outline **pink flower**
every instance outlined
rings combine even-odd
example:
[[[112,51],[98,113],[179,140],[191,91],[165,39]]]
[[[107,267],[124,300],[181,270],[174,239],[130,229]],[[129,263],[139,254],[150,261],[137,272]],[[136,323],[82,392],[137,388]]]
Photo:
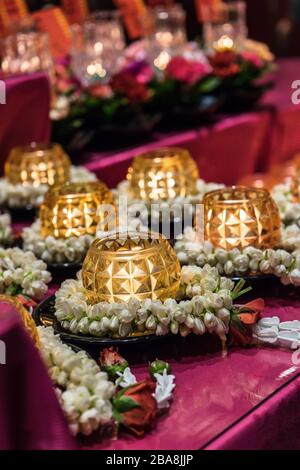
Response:
[[[256,53],[249,51],[246,50],[241,52],[241,56],[244,60],[248,62],[256,68],[262,68],[264,64],[262,60]]]
[[[188,60],[186,58],[178,56],[171,59],[166,69],[166,73],[169,77],[187,84],[192,85],[201,79],[211,71],[209,65],[204,63]]]
[[[136,78],[138,82],[144,84],[148,84],[152,79],[154,75],[153,69],[149,66],[148,65],[144,65],[140,70],[137,75]]]
[[[102,99],[106,99],[110,98],[113,94],[113,92],[110,86],[106,85],[98,84],[100,83],[91,85],[88,89],[89,94],[94,97]]]

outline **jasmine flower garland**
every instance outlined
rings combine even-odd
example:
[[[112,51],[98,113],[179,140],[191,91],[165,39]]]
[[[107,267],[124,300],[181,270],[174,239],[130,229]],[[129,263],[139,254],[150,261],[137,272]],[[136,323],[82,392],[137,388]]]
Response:
[[[89,435],[103,427],[108,426],[113,420],[111,400],[115,392],[115,387],[113,383],[109,381],[106,373],[102,371],[96,362],[88,356],[86,351],[74,352],[70,346],[62,343],[58,335],[55,335],[51,327],[39,327],[38,330],[41,342],[41,353],[50,375],[54,383],[60,403],[68,421],[71,432],[75,435],[81,433],[85,435]]]
[[[90,246],[95,239],[105,237],[108,233],[101,229],[101,223],[97,228],[97,232],[95,236],[89,235],[83,235],[78,237],[60,238],[56,238],[52,236],[42,237],[40,228],[41,226],[39,219],[29,227],[25,228],[22,233],[23,243],[24,249],[31,251],[38,257],[48,263],[62,263],[66,262],[73,263],[82,263]],[[135,228],[138,222],[135,218],[134,218],[131,222]],[[123,227],[125,231],[130,230],[131,225]]]
[[[23,251],[18,248],[14,248],[6,249],[0,248],[0,294],[15,295],[24,294],[36,300],[42,300],[48,289],[47,285],[51,280],[51,274],[46,270],[47,266],[43,261],[37,259],[33,253]]]
[[[284,183],[276,186],[272,189],[271,194],[279,209],[282,222],[284,226],[287,226],[293,224],[300,226],[300,203],[294,201],[289,182]]]
[[[177,254],[179,260],[182,265],[195,265],[202,267],[208,264],[216,269],[220,275],[224,274],[228,276],[236,274],[256,273],[273,274],[279,278],[284,285],[291,284],[296,286],[300,286],[300,254],[297,250],[291,253],[283,249],[269,249],[263,250],[252,247],[248,247],[242,250],[235,249],[228,251],[220,248],[216,248],[207,240],[203,244],[197,241],[195,233],[192,229],[188,229],[185,233],[183,240],[177,241],[174,248]],[[282,243],[292,243],[290,235],[285,238],[283,237]]]
[[[12,236],[11,219],[9,215],[10,214],[0,214],[0,246],[6,246],[10,244],[12,240]]]
[[[13,208],[20,208],[28,206],[39,207],[43,200],[44,196],[48,189],[48,185],[43,185],[35,186],[31,184],[24,185],[20,184],[11,184],[8,180],[4,177],[0,179],[0,205],[7,206]],[[71,166],[71,170],[70,181],[75,182],[97,181],[96,175],[87,170],[83,167],[79,167]]]
[[[126,304],[99,303],[94,305],[88,304],[80,275],[77,280],[68,280],[62,283],[61,288],[56,292],[55,311],[56,317],[64,329],[76,334],[90,335],[95,336],[126,337],[134,333],[164,335],[170,333],[185,336],[192,332],[201,336],[206,332],[217,334],[224,343],[228,332],[230,319],[233,308],[233,300],[242,294],[242,285],[237,286],[229,279],[220,276],[216,268],[207,265],[202,268],[195,266],[189,266],[183,267],[181,275],[181,284],[177,300],[171,298],[164,301],[147,299],[143,301],[132,299]],[[188,300],[180,300],[184,298]]]
[[[127,197],[128,203],[128,208],[129,216],[134,218],[138,212],[140,214],[139,219],[144,225],[148,225],[150,210],[151,208],[151,216],[152,222],[159,221],[165,208],[170,213],[172,212],[172,208],[182,207],[182,211],[185,206],[191,205],[195,205],[201,203],[203,197],[207,192],[222,188],[224,185],[213,183],[206,183],[204,180],[198,179],[195,194],[184,197],[177,197],[171,200],[158,202],[154,205],[152,205],[143,201],[133,199],[130,190],[130,183],[126,180],[122,181],[113,192],[116,203],[119,197]],[[191,215],[193,212],[193,208],[191,207]]]
[[[90,235],[84,235],[77,237],[72,237],[64,239],[58,239],[52,236],[43,237],[40,232],[40,221],[36,221],[29,227],[24,229],[22,235],[24,249],[32,251],[39,258],[48,263],[61,263],[65,262],[80,263],[82,262],[87,252],[89,247],[95,238]]]

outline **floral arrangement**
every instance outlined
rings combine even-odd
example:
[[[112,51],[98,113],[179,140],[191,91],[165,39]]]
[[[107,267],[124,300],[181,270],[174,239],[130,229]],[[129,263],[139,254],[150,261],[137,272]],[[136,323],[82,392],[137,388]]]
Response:
[[[198,179],[196,185],[196,190],[195,194],[192,194],[185,197],[177,197],[168,201],[164,201],[159,204],[153,205],[144,201],[141,201],[133,198],[130,189],[130,185],[129,181],[125,180],[119,183],[116,189],[112,190],[116,202],[117,204],[120,197],[127,197],[128,210],[127,219],[131,220],[133,225],[135,219],[137,227],[139,223],[143,226],[148,226],[150,211],[151,208],[151,221],[154,223],[159,222],[165,207],[171,214],[173,209],[179,209],[177,208],[185,209],[185,214],[186,216],[190,215],[192,218],[194,211],[194,206],[202,201],[204,195],[208,192],[222,188],[224,185],[213,183],[214,182],[208,183],[201,179]],[[188,209],[190,210],[190,214],[186,214]]]
[[[234,301],[251,288],[242,289],[245,281],[241,280],[236,286],[232,280],[219,275],[217,268],[207,265],[202,268],[195,266],[182,267],[180,288],[176,299],[170,298],[164,301],[147,299],[143,302],[132,298],[127,304],[99,303],[91,306],[86,299],[80,272],[77,280],[66,280],[56,293],[55,310],[55,316],[65,330],[78,334],[97,336],[119,337],[123,338],[135,334],[147,334],[166,335],[170,333],[177,335],[186,336],[190,333],[201,335],[207,332],[217,334],[224,345],[230,328],[230,323],[239,322],[240,307],[232,305]]]
[[[300,256],[296,250],[291,253],[283,249],[267,249],[263,250],[252,247],[248,247],[242,250],[234,249],[229,251],[219,248],[215,248],[208,240],[200,244],[193,229],[187,229],[182,240],[177,241],[174,248],[177,254],[179,260],[182,265],[196,265],[201,267],[207,264],[215,268],[220,275],[224,274],[228,276],[239,275],[243,275],[251,273],[273,274],[279,278],[284,285],[291,284],[296,286],[300,286]],[[282,237],[281,244],[287,247],[293,247],[295,238],[299,244],[299,230],[297,230],[298,237],[288,229],[282,232]]]
[[[201,123],[206,116],[216,114],[221,105],[229,110],[236,111],[237,103],[248,108],[259,98],[269,85],[258,81],[271,70],[274,57],[265,45],[251,41],[246,41],[242,52],[228,51],[218,51],[207,57],[195,43],[189,43],[181,55],[172,57],[163,67],[150,66],[145,53],[135,46],[136,51],[132,54],[125,53],[123,68],[106,83],[96,82],[85,89],[73,76],[69,60],[58,65],[57,78],[57,101],[51,113],[54,129],[54,140],[73,148],[83,147],[92,141],[96,146],[99,131],[103,142],[103,132],[112,128],[132,129],[151,128],[159,122],[164,126],[178,126],[178,115],[186,117],[180,121],[189,124],[189,118],[196,119]]]
[[[298,349],[300,345],[300,321],[296,320],[281,322],[279,317],[276,316],[272,317],[265,317],[259,320],[256,325],[253,326],[253,339],[261,343],[276,346],[282,347],[286,347],[292,349]]]
[[[101,223],[99,223],[95,236],[87,234],[76,237],[74,236],[67,238],[56,238],[50,235],[44,237],[41,233],[41,225],[40,220],[37,220],[29,227],[24,228],[22,232],[23,245],[24,249],[31,251],[39,258],[48,263],[68,263],[81,264],[85,257],[89,247],[96,238],[101,238],[107,235],[107,231],[104,231]],[[132,218],[124,228],[126,231],[130,231],[131,227],[134,228],[138,225],[138,219]]]
[[[48,263],[62,263],[66,262],[71,263],[81,263],[85,256],[89,247],[95,238],[89,234],[76,237],[71,237],[64,239],[60,239],[52,236],[42,237],[40,229],[40,221],[38,220],[29,227],[23,229],[22,236],[24,249],[31,251],[39,258]]]
[[[36,186],[29,184],[25,185],[19,184],[12,184],[3,176],[0,180],[0,206],[3,206],[11,208],[23,208],[28,207],[35,208],[39,207],[43,200],[44,196],[48,189],[48,185],[42,185]],[[71,174],[70,179],[72,182],[91,181],[96,181],[96,176],[83,167],[79,167],[71,166]]]
[[[115,434],[120,426],[131,431],[138,436],[142,436],[151,426],[159,411],[169,407],[174,387],[174,376],[170,374],[170,368],[168,364],[161,361],[155,361],[149,366],[150,378],[138,383],[128,365],[127,361],[112,349],[102,351],[100,355],[99,364],[88,356],[85,351],[76,352],[69,346],[62,343],[58,335],[55,335],[51,327],[38,327],[41,346],[41,353],[55,387],[59,401],[66,417],[71,431],[74,435],[81,434],[88,436],[95,432],[99,434]]]
[[[272,84],[272,82],[267,82],[261,79],[274,69],[274,57],[265,44],[256,42],[251,40],[246,40],[243,45],[243,49],[238,52],[231,50],[217,51],[209,57],[210,64],[212,68],[212,75],[217,79],[216,88],[216,93],[220,98],[222,102],[221,110],[228,112],[240,112],[254,104]]]
[[[51,276],[47,269],[46,264],[42,261],[37,259],[33,253],[28,251],[23,251],[18,248],[12,248],[6,249],[0,248],[0,294],[3,294],[11,296],[24,296],[36,300],[42,300],[48,289],[47,285],[51,280]]]
[[[284,226],[296,225],[296,226],[300,227],[300,203],[295,202],[291,191],[291,187],[289,182],[285,182],[275,186],[272,190],[272,196],[276,203],[280,211],[281,219]]]
[[[5,247],[11,244],[13,235],[12,234],[11,222],[11,218],[9,214],[0,214],[0,246],[4,246]]]

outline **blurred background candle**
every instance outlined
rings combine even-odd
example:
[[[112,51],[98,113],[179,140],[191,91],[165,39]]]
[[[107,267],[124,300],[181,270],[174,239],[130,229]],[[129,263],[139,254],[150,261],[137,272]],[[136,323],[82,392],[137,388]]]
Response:
[[[61,238],[78,237],[84,235],[95,235],[97,226],[104,214],[98,212],[99,207],[103,204],[113,204],[112,194],[104,183],[99,182],[81,183],[69,183],[51,188],[46,194],[40,209],[41,233],[44,237],[51,235],[57,238]]]
[[[29,145],[25,146],[16,147],[12,149],[5,164],[5,177],[13,184],[33,185],[34,186],[46,185],[50,186],[64,183],[69,180],[71,163],[70,159],[59,144],[51,143],[36,143],[34,142]]]
[[[244,1],[234,1],[226,3],[212,3],[204,7],[204,20],[203,28],[205,47],[209,53],[215,51],[222,52],[240,48],[247,36],[246,15],[246,5]]]
[[[131,166],[128,170],[127,176],[130,186],[130,190],[134,198],[149,202],[171,200],[177,197],[185,197],[196,192],[196,186],[199,175],[198,169],[196,164],[187,150],[174,147],[166,147],[146,152],[135,157]]]
[[[187,41],[186,32],[186,13],[179,4],[167,7],[158,7],[147,10],[147,14],[143,20],[144,24],[144,30],[146,30],[146,41],[147,53],[152,64],[157,68],[161,70],[165,69],[172,56],[179,55]]]
[[[18,32],[5,37],[0,41],[1,47],[1,58],[2,56],[1,68],[2,72],[10,75],[14,74],[29,73],[40,71],[46,71],[53,79],[53,62],[49,46],[48,34],[43,32],[31,31],[26,32]]]
[[[125,42],[123,30],[120,20],[119,13],[114,11],[104,11],[102,12],[97,12],[89,17],[81,24],[76,24],[72,26],[72,49],[71,51],[72,65],[74,72],[83,85],[89,85],[93,82],[99,80],[106,82],[111,76],[119,70],[122,62],[122,54],[125,47]]]

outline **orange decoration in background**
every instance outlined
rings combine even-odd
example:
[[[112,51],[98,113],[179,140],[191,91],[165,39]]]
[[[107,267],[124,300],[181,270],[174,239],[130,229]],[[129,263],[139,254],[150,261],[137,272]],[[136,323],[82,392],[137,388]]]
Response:
[[[24,18],[28,15],[28,11],[27,6],[25,0],[0,0],[0,34],[4,34],[11,24],[20,20]]]
[[[147,10],[144,0],[114,0],[115,5],[119,9],[124,21],[128,35],[131,39],[135,39],[140,38],[143,34],[142,21],[142,17],[145,17]]]
[[[69,53],[71,46],[71,32],[70,27],[68,21],[61,8],[50,8],[33,13],[32,17],[37,21],[37,25],[40,31],[48,32],[50,40],[50,46],[52,54],[55,58],[63,57]]]
[[[282,179],[279,175],[272,174],[266,173],[256,173],[248,175],[247,175],[243,177],[238,181],[238,185],[243,186],[251,186],[257,188],[264,188],[268,190],[272,190],[272,188],[276,185],[281,183]]]
[[[197,17],[198,21],[201,23],[205,21],[212,20],[208,16],[209,11],[213,8],[219,7],[223,2],[222,0],[195,0],[195,5]]]
[[[62,5],[64,12],[69,20],[70,24],[79,23],[89,14],[89,10],[87,0],[62,0]]]

